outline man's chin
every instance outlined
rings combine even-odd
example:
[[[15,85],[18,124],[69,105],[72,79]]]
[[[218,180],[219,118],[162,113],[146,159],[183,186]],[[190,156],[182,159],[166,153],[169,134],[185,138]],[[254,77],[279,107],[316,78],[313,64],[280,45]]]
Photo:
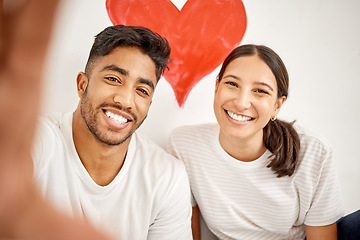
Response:
[[[116,137],[111,138],[110,136],[102,136],[94,135],[97,140],[103,144],[107,146],[117,146],[122,144],[126,142],[131,139],[133,132],[130,133],[124,137],[120,138],[116,138]]]

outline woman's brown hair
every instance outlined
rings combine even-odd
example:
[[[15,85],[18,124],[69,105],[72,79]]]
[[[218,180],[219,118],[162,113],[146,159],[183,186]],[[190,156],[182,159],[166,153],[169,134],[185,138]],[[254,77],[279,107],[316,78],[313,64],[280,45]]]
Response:
[[[270,120],[263,130],[263,140],[266,147],[272,154],[270,158],[270,163],[266,166],[270,168],[277,174],[277,177],[290,176],[294,173],[297,164],[300,145],[300,140],[296,131],[292,126],[294,122],[290,123],[277,119],[275,120]],[[288,98],[289,78],[287,70],[281,59],[271,48],[261,45],[246,44],[248,45],[243,45],[236,48],[230,53],[224,61],[217,78],[220,82],[228,64],[239,57],[256,55],[262,59],[270,68],[276,79],[278,90],[277,97],[279,98],[284,96]]]

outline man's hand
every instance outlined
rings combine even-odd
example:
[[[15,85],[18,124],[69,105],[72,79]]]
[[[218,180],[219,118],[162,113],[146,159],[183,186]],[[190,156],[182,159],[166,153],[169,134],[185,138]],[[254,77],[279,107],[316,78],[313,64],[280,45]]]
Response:
[[[35,239],[102,239],[110,239],[79,219],[73,219],[57,211],[41,197],[32,179],[32,161],[30,156],[39,108],[43,67],[45,60],[58,0],[22,0],[18,1],[10,0],[0,0],[0,142],[0,237]]]

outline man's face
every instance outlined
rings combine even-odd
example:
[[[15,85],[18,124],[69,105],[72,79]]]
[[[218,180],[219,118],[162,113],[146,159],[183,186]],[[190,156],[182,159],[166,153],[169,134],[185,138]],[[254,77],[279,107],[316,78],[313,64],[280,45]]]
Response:
[[[81,99],[81,114],[88,128],[96,139],[107,145],[118,145],[129,139],[134,132],[142,123],[146,117],[151,103],[157,81],[155,64],[149,56],[142,53],[139,49],[132,47],[119,47],[114,49],[106,56],[97,59],[91,71],[90,76],[80,73],[77,80],[78,84],[78,93]]]

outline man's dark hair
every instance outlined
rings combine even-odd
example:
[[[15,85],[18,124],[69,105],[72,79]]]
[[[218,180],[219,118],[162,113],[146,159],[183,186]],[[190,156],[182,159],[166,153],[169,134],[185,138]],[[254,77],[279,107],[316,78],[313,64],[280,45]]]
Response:
[[[158,81],[167,67],[170,58],[170,47],[166,39],[146,28],[142,27],[132,26],[117,25],[105,28],[104,30],[95,36],[95,40],[91,49],[85,69],[85,73],[90,77],[94,63],[98,57],[107,56],[115,47],[136,47],[143,53],[147,55],[152,59],[156,66],[156,76]]]

